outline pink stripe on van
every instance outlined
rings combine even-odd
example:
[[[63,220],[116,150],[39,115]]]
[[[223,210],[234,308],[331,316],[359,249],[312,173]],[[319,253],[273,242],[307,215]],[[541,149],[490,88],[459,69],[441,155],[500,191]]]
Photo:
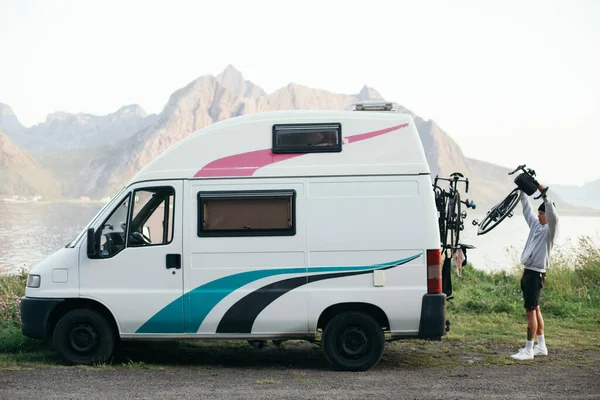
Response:
[[[237,154],[221,158],[211,162],[206,165],[195,174],[194,177],[215,177],[238,176],[252,176],[256,170],[271,164],[304,155],[307,153],[297,154],[274,154],[271,149],[265,149],[245,153]],[[343,144],[347,144],[369,139],[375,137],[403,128],[408,127],[407,123],[379,130],[345,137]]]

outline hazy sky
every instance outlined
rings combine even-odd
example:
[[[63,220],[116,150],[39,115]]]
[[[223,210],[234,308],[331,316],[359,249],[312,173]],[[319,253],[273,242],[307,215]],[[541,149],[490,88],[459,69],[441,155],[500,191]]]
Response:
[[[292,82],[340,93],[356,94],[364,84],[375,88],[386,98],[400,103],[426,119],[433,119],[458,142],[467,156],[511,167],[524,162],[536,169],[541,182],[582,184],[600,177],[600,18],[600,1],[400,1],[305,1],[161,1],[70,1],[0,0],[0,102],[10,105],[26,127],[44,121],[47,114],[58,110],[105,115],[127,104],[137,103],[150,113],[159,113],[172,92],[202,75],[219,73],[231,63],[249,79],[270,93]]]

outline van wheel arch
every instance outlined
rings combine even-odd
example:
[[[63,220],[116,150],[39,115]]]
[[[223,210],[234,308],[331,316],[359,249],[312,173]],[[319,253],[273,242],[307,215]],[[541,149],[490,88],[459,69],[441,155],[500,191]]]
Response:
[[[380,325],[384,329],[390,329],[389,319],[383,310],[377,306],[369,303],[353,302],[347,303],[340,303],[332,305],[323,310],[318,320],[316,328],[324,330],[327,324],[336,316],[344,312],[362,312],[367,314],[374,318]]]
[[[58,322],[64,315],[73,310],[78,309],[89,309],[100,313],[110,324],[116,337],[119,337],[119,329],[115,319],[111,311],[103,304],[97,301],[89,299],[81,299],[77,298],[75,299],[67,299],[55,308],[49,316],[46,326],[46,335],[51,338],[54,332],[54,330]]]

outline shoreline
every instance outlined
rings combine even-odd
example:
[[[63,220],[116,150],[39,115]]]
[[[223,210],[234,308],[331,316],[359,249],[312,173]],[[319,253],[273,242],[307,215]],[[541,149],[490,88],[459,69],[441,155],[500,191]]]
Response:
[[[23,205],[21,206],[38,205],[67,204],[86,205],[98,205],[103,206],[111,200],[104,201],[102,200],[84,200],[74,199],[39,201],[7,201],[0,198],[0,205],[11,205],[16,206]],[[600,209],[588,212],[583,212],[568,210],[561,210],[560,215],[562,217],[579,217],[600,218]],[[482,218],[487,214],[483,213],[476,213],[472,210],[468,212],[466,221],[470,221],[474,218]],[[485,207],[486,213],[489,211],[487,207]],[[480,209],[484,206],[478,206]]]
[[[98,204],[102,205],[106,204],[110,200],[106,201],[100,200],[85,200],[73,199],[50,201],[51,200],[45,201],[8,201],[4,200],[0,200],[0,204],[19,205],[26,205],[37,204],[41,205],[54,204]]]
[[[80,204],[103,205],[109,202],[112,198],[107,200],[95,199],[97,200],[87,199],[67,199],[45,200],[13,200],[5,198],[0,198],[0,204],[21,205],[41,204],[45,205],[50,204]],[[560,216],[581,217],[600,217],[600,209],[586,208],[581,209],[577,206],[571,206],[558,212]],[[477,211],[469,209],[467,219],[471,219],[472,217],[483,218],[494,205],[495,204],[477,204]]]

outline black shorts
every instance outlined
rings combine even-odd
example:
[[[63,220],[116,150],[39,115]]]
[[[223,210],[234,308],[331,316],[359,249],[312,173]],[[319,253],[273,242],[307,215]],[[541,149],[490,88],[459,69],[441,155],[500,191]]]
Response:
[[[528,310],[535,310],[539,304],[541,290],[543,287],[546,274],[527,269],[524,270],[521,280],[521,288],[523,293],[524,303],[524,307]]]

